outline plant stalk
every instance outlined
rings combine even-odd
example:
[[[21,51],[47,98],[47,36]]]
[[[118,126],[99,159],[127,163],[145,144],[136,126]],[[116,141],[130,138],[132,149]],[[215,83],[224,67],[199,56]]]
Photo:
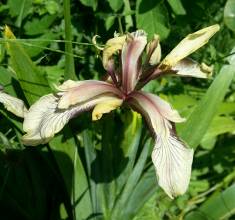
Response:
[[[65,80],[72,79],[72,80],[76,80],[77,78],[75,73],[75,69],[73,53],[72,42],[71,18],[70,9],[70,0],[63,0],[64,11],[65,29],[65,69],[64,76]]]

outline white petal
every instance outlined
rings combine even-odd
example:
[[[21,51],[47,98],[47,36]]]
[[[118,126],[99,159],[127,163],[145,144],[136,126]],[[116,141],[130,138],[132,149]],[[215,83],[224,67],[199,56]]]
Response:
[[[140,73],[140,67],[141,55],[147,43],[147,36],[145,32],[140,30],[135,32],[134,32],[128,36],[123,46],[122,51],[121,60],[122,58],[122,83],[124,91],[127,93],[132,92],[135,87],[136,86],[138,77]]]
[[[186,76],[190,76],[200,78],[207,78],[212,75],[213,68],[210,67],[205,64],[204,63],[200,65],[195,61],[191,60],[193,59],[186,58],[178,62],[172,69],[173,71],[177,71],[176,73],[177,75]]]
[[[168,120],[175,121],[182,121],[178,113],[172,109],[168,103],[156,96],[142,91],[133,92],[131,98],[128,102],[131,106],[144,116],[147,122],[153,133],[155,140],[155,144],[154,149],[152,155],[152,159],[155,166],[157,175],[159,179],[159,184],[171,198],[184,193],[187,189],[189,183],[191,172],[191,168],[193,156],[193,150],[188,148],[176,137],[174,129],[172,123]]]
[[[110,99],[111,95],[100,96],[79,105],[76,105],[67,109],[58,109],[58,105],[59,97],[53,94],[49,94],[39,99],[36,103],[32,105],[28,112],[25,116],[25,119],[23,125],[23,130],[27,133],[23,136],[22,140],[25,145],[29,145],[33,146],[35,145],[47,143],[55,134],[61,130],[70,119],[85,111],[92,109],[96,105]]]
[[[159,184],[164,190],[171,199],[177,196],[185,193],[188,187],[190,179],[191,173],[191,169],[193,158],[193,149],[188,148],[179,140],[175,136],[170,136],[166,139],[159,136],[157,137],[154,149],[152,153],[152,160],[154,164],[158,178]]]
[[[216,24],[200,30],[191,34],[190,34],[183,39],[164,59],[160,64],[162,68],[170,68],[176,65],[178,61],[186,57],[201,47],[205,45],[212,36],[218,31],[219,31],[220,26]]]
[[[76,81],[69,80],[64,83],[60,86],[58,87],[62,92],[58,93],[63,96],[60,99],[58,104],[58,108],[62,109],[66,109],[71,106],[84,102],[96,96],[98,96],[107,93],[111,93],[119,95],[121,95],[120,92],[114,85],[107,82],[95,80],[90,80],[80,81],[76,82]]]
[[[27,110],[25,106],[23,101],[19,99],[5,93],[1,91],[0,92],[0,103],[2,103],[6,109],[14,114],[19,117],[23,117]]]

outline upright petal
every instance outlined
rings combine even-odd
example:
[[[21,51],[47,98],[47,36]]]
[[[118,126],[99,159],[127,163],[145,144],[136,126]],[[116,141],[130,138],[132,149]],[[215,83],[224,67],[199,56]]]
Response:
[[[61,91],[60,92],[59,94],[63,97],[61,97],[58,104],[58,108],[62,109],[66,109],[72,106],[85,101],[96,96],[97,96],[108,93],[116,94],[116,95],[121,97],[122,95],[120,92],[114,85],[107,82],[100,81],[96,80],[92,80],[80,81],[76,82],[71,80],[68,80],[60,86],[57,88]]]
[[[16,115],[16,116],[21,117],[23,118],[26,112],[27,112],[27,108],[25,106],[23,101],[19,99],[7,94],[2,91],[0,91],[0,103],[2,103],[6,109]]]
[[[41,98],[33,105],[31,107],[25,116],[25,119],[23,125],[23,130],[27,133],[23,136],[22,140],[25,145],[29,145],[33,146],[35,145],[47,143],[55,134],[61,130],[70,119],[85,111],[90,110],[100,103],[105,103],[103,102],[109,101],[113,99],[117,99],[116,95],[110,94],[104,94],[96,96],[81,103],[70,107],[66,109],[59,109],[58,104],[60,99],[60,95],[49,94]]]
[[[106,70],[108,70],[110,67],[110,63],[112,66],[113,60],[112,56],[116,53],[116,52],[121,50],[126,39],[126,35],[121,36],[115,37],[111,39],[106,42],[105,47],[103,51],[103,65]]]
[[[159,35],[157,35],[155,34],[153,39],[147,44],[146,49],[147,56],[146,60],[147,62],[145,63],[148,63],[152,65],[156,65],[160,62],[161,58],[161,52],[160,39]]]
[[[176,111],[172,109],[168,103],[158,97],[148,93],[142,92],[133,92],[130,96],[128,102],[130,105],[132,107],[144,116],[148,124],[152,131],[155,138],[155,145],[152,154],[152,159],[155,166],[157,176],[159,180],[159,184],[164,190],[171,198],[184,193],[187,189],[189,183],[191,172],[191,168],[193,157],[193,150],[188,148],[183,142],[178,139],[175,133],[172,122],[179,122],[183,121],[183,120]]]
[[[123,46],[122,53],[122,83],[124,91],[127,93],[131,92],[135,87],[137,82],[138,77],[140,73],[141,57],[141,55],[147,43],[147,39],[146,34],[144,31],[139,30],[129,35],[128,36],[126,41]]]
[[[216,24],[202,29],[187,36],[167,55],[161,63],[160,66],[163,69],[168,69],[176,65],[178,61],[179,61],[186,57],[201,47],[205,45],[212,36],[220,29],[219,25]]]

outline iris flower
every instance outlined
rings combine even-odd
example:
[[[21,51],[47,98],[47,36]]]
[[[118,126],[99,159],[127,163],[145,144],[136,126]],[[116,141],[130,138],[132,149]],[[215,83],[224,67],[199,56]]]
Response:
[[[91,80],[79,81],[68,80],[58,87],[58,92],[49,94],[42,97],[34,104],[30,108],[24,115],[23,129],[26,133],[22,138],[24,145],[36,145],[46,143],[52,139],[54,135],[62,129],[68,121],[83,112],[92,110],[92,120],[99,120],[102,115],[118,108],[125,103],[128,106],[142,115],[147,123],[152,133],[155,143],[152,153],[152,160],[155,167],[159,184],[168,195],[169,197],[173,198],[184,193],[187,189],[190,180],[193,155],[193,150],[177,137],[174,124],[186,121],[169,104],[158,96],[141,90],[149,81],[168,74],[203,78],[207,78],[211,73],[212,69],[204,64],[201,65],[194,61],[186,57],[207,43],[208,41],[219,29],[219,25],[213,25],[188,35],[161,61],[161,48],[159,42],[159,36],[155,35],[151,41],[147,43],[147,36],[145,32],[141,30],[120,36],[116,36],[106,42],[103,52],[102,60],[104,68],[109,76],[106,81]]]

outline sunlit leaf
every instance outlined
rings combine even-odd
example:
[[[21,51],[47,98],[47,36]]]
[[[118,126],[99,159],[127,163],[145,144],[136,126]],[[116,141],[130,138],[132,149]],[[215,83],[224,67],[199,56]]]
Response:
[[[227,65],[222,68],[219,74],[215,79],[207,91],[205,95],[191,114],[184,125],[182,129],[179,130],[180,137],[188,143],[190,147],[195,148],[198,146],[208,128],[209,128],[210,124],[218,109],[218,108],[222,101],[232,80],[235,70],[233,65]]]

